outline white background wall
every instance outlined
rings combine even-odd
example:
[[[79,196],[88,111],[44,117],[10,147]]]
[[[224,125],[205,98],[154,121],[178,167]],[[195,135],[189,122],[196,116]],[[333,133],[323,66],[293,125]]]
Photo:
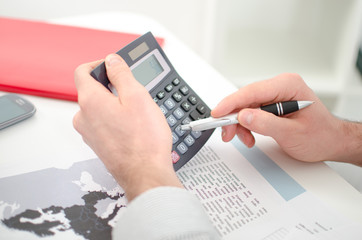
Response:
[[[0,16],[16,17],[23,18],[41,20],[92,13],[103,11],[129,11],[143,14],[154,19],[163,25],[199,53],[202,53],[205,31],[208,24],[208,15],[213,4],[214,0],[184,0],[180,1],[174,0],[154,0],[150,1],[146,0],[0,0]],[[118,23],[121,24],[128,24],[126,23]]]
[[[339,97],[339,91],[344,87],[347,71],[354,64],[352,59],[358,52],[350,50],[356,48],[357,38],[356,26],[362,28],[362,24],[356,22],[362,22],[362,14],[360,0],[208,0],[93,0],[0,0],[0,16],[6,16],[42,20],[105,11],[129,11],[143,14],[154,19],[166,27],[230,80],[240,87],[252,81],[259,80],[287,71],[302,74],[314,90],[323,97]],[[362,87],[357,85],[362,92]]]

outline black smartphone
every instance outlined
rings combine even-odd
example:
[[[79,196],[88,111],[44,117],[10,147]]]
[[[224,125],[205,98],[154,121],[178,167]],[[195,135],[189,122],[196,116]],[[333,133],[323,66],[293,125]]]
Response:
[[[18,95],[14,94],[9,94],[1,96],[0,97],[0,130],[7,127],[17,123],[30,117],[33,116],[36,111],[36,109],[33,104]]]

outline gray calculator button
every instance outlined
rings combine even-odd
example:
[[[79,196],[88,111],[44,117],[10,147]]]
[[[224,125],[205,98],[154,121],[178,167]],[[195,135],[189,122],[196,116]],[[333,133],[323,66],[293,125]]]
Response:
[[[200,131],[191,131],[191,135],[196,139],[198,139],[202,134],[202,132]]]
[[[175,132],[172,132],[172,136],[173,144],[175,144],[179,139],[179,138]]]
[[[191,104],[189,102],[185,101],[184,101],[181,105],[183,109],[187,112],[191,109]]]
[[[167,108],[163,105],[161,105],[160,108],[164,115],[166,115],[168,111]]]
[[[189,124],[191,121],[192,120],[188,117],[186,117],[182,122],[182,124]]]
[[[178,107],[173,113],[173,114],[178,120],[182,118],[184,115],[184,113],[180,107]]]
[[[163,91],[161,91],[157,93],[158,100],[159,99],[161,99],[165,97],[165,92]]]
[[[185,144],[186,143],[181,142],[177,147],[178,151],[182,154],[187,153],[185,152],[189,149],[188,148]]]
[[[205,114],[207,109],[206,110],[206,106],[202,104],[200,104],[196,107],[197,109],[197,111],[201,114]]]
[[[195,120],[199,120],[202,119],[202,116],[198,111],[194,110],[190,113],[189,117],[190,115],[191,119]]]
[[[189,102],[194,105],[198,102],[196,96],[192,95],[191,94],[188,98]]]
[[[184,140],[184,141],[186,144],[186,145],[190,147],[191,146],[195,143],[195,139],[190,135],[187,135]]]
[[[176,86],[180,84],[180,80],[177,78],[176,78],[171,82]]]
[[[165,106],[166,104],[166,107],[170,110],[175,107],[175,102],[170,98],[168,98],[164,103]]]
[[[181,126],[180,125],[176,127],[175,130],[176,134],[180,137],[184,135],[185,133],[185,131],[181,129]]]
[[[175,92],[172,96],[175,101],[180,102],[181,101],[183,97],[179,92]]]
[[[174,126],[177,122],[176,118],[172,115],[171,114],[168,118],[167,116],[167,121],[170,127]]]
[[[189,90],[187,86],[181,86],[183,87],[179,87],[181,88],[179,89],[181,93],[185,96],[189,93]]]
[[[173,85],[172,84],[168,84],[165,88],[165,89],[167,92],[171,92],[173,88]]]

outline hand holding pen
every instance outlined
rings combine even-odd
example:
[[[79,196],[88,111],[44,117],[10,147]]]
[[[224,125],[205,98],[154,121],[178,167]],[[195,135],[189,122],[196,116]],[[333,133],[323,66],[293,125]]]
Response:
[[[202,131],[215,128],[239,123],[237,117],[239,113],[234,113],[219,118],[215,118],[211,117],[191,122],[188,124],[182,125],[181,128],[183,130]],[[288,101],[284,102],[280,102],[267,105],[259,107],[262,110],[272,113],[277,116],[281,116],[289,114],[302,109],[312,104],[314,101]]]
[[[256,82],[241,88],[223,99],[219,103],[211,112],[211,116],[215,118],[221,118],[232,113],[237,113],[238,123],[222,127],[222,140],[226,142],[230,141],[236,136],[248,147],[254,146],[255,142],[254,133],[270,137],[274,139],[284,151],[294,158],[305,161],[321,161],[327,159],[336,159],[338,155],[342,151],[336,141],[342,138],[342,134],[340,121],[332,115],[320,100],[299,75],[286,73],[277,76],[267,80]],[[258,108],[266,103],[274,103],[290,101],[303,100],[313,101],[313,104],[298,111],[287,115],[283,108],[284,116],[277,116],[266,111],[262,111]],[[279,105],[274,105],[274,110]]]

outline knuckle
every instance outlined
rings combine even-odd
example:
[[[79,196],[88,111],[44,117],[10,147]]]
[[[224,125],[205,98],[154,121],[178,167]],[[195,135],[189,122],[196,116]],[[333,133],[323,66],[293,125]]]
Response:
[[[84,92],[79,92],[78,95],[78,103],[80,107],[80,109],[84,109],[86,105],[86,104],[88,101],[88,94],[82,93]]]
[[[73,122],[72,120],[73,126],[74,127],[76,131],[80,132],[80,112],[78,112],[78,114],[77,112],[73,118]]]
[[[78,65],[74,71],[74,75],[75,77],[79,77],[80,73],[83,72],[87,65],[88,64],[80,64],[82,65]]]
[[[285,79],[287,81],[292,81],[297,84],[304,83],[304,81],[302,77],[297,73],[284,73],[283,75],[282,73],[283,79]]]

